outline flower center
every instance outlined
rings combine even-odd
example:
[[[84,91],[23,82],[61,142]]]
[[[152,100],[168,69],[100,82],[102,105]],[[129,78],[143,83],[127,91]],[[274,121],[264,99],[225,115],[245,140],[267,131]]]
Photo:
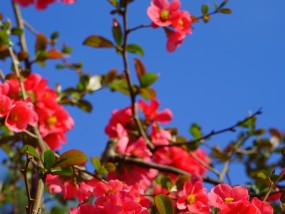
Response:
[[[46,121],[48,126],[53,125],[57,123],[57,118],[55,116],[51,116],[46,120],[48,121]]]
[[[184,24],[183,20],[181,18],[178,22],[179,26],[181,26],[181,28]]]
[[[195,194],[191,194],[193,193],[189,194],[187,197],[187,200],[188,204],[192,204],[195,203],[196,199],[196,198]]]
[[[168,10],[164,9],[162,9],[160,13],[160,19],[163,21],[165,21],[169,19],[169,15],[170,15]]]
[[[230,203],[234,201],[234,199],[230,197],[226,197],[224,200],[224,202],[225,204]]]

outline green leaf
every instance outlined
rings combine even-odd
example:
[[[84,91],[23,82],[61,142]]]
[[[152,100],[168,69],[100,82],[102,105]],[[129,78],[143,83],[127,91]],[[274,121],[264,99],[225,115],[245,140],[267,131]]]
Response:
[[[9,37],[6,31],[2,30],[1,32],[0,30],[0,45],[9,45]]]
[[[190,128],[189,130],[193,137],[197,139],[202,137],[201,127],[196,123],[193,123]]]
[[[54,164],[56,159],[53,151],[51,150],[46,150],[44,153],[44,168],[49,170]]]
[[[91,112],[93,108],[91,103],[90,102],[86,100],[81,99],[77,101],[76,105],[82,110],[86,112]]]
[[[139,45],[135,44],[131,44],[127,45],[127,50],[128,52],[137,54],[141,56],[145,55],[144,54],[144,51],[143,50]]]
[[[270,187],[273,183],[270,178],[270,177],[265,174],[265,173],[261,171],[257,173],[256,176],[256,180],[265,185],[269,187],[269,185]]]
[[[121,27],[118,21],[116,21],[118,20],[114,18],[113,20],[112,29],[114,39],[117,45],[121,45],[123,38]]]
[[[156,91],[154,89],[150,88],[141,88],[140,90],[140,94],[144,99],[149,100],[156,98]]]
[[[23,153],[27,153],[32,156],[38,159],[40,159],[40,157],[38,153],[35,149],[35,148],[29,145],[25,145],[25,146],[21,148],[21,152]]]
[[[54,174],[62,176],[70,177],[73,173],[73,169],[70,165],[70,167],[66,167],[62,169],[63,168],[57,167],[55,167],[51,169],[51,173]]]
[[[84,40],[83,45],[84,43],[84,45],[96,48],[112,48],[114,47],[113,43],[109,40],[101,36],[96,35],[92,35],[88,37]]]
[[[220,13],[227,14],[231,14],[232,12],[232,10],[228,8],[222,8],[218,10]]]
[[[158,79],[158,75],[154,73],[148,72],[150,73],[146,73],[142,75],[141,80],[141,87],[145,88],[151,85]]]
[[[61,167],[66,167],[76,165],[82,165],[87,162],[88,159],[86,155],[82,151],[78,150],[70,150],[66,152],[65,152],[61,155],[59,159],[59,160],[55,163]]]
[[[52,34],[50,38],[52,39],[50,40],[54,40],[58,39],[59,35],[59,32],[56,32],[52,33]]]
[[[115,7],[117,7],[117,3],[118,5],[117,0],[108,0],[109,3]]]
[[[203,15],[209,14],[208,13],[209,9],[209,5],[203,4],[201,8],[201,11]]]
[[[161,195],[156,195],[154,199],[155,205],[157,209],[159,214],[174,214],[174,210],[173,206],[172,201],[167,195],[159,194]]]
[[[129,95],[128,83],[127,82],[125,79],[116,79],[114,80],[110,83],[108,85],[109,88],[113,90],[119,91],[127,95]]]
[[[89,83],[90,77],[89,75],[83,75],[79,77],[81,78],[80,79],[78,84],[77,85],[77,89],[80,91],[85,91]]]
[[[23,34],[23,30],[19,28],[15,27],[16,28],[12,28],[11,31],[10,31],[12,35],[16,35],[19,36]]]

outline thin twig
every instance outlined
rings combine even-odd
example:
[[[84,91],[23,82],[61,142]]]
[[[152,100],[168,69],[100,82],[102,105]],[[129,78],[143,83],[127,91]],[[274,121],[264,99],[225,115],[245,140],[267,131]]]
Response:
[[[273,190],[273,189],[276,185],[285,175],[285,171],[283,171],[277,179],[272,183],[271,184],[268,191],[267,192],[264,198],[263,197],[263,201],[266,201],[269,196]]]
[[[28,182],[27,173],[29,164],[31,160],[31,156],[30,158],[27,152],[26,155],[26,164],[24,169],[20,170],[24,177],[24,179],[26,191],[27,196],[28,200],[28,206],[27,204],[26,209],[27,213],[31,213],[31,211],[33,204],[34,200],[31,196]]]
[[[36,35],[40,33],[30,24],[25,20],[23,20],[23,23],[26,28],[32,33],[36,36]]]
[[[153,27],[149,24],[142,24],[135,27],[131,28],[130,27],[127,31],[127,35],[128,34],[139,29]]]
[[[192,152],[189,152],[190,156],[191,156],[196,160],[202,165],[210,171],[211,171],[218,176],[220,175],[220,172],[208,164],[203,160],[197,156],[197,155]]]
[[[255,113],[245,118],[244,120],[240,121],[233,125],[227,128],[222,129],[217,131],[212,130],[211,132],[199,138],[189,141],[182,143],[173,142],[173,144],[167,145],[159,145],[154,148],[154,150],[156,150],[163,147],[180,146],[184,145],[193,144],[203,140],[205,140],[213,136],[227,132],[235,132],[237,127],[242,125],[248,121],[249,120],[257,116],[262,114],[262,113],[261,109],[258,109]]]

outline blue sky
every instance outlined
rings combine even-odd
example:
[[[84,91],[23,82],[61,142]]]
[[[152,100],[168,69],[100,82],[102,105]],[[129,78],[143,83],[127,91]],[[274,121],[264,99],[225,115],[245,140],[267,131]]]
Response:
[[[194,25],[193,33],[185,41],[174,53],[168,53],[165,48],[166,40],[165,35],[162,29],[143,29],[133,33],[130,38],[131,42],[140,44],[144,48],[145,56],[140,58],[145,64],[148,71],[159,73],[161,78],[154,85],[161,103],[161,109],[170,108],[174,115],[173,121],[165,127],[178,127],[181,134],[189,137],[188,130],[191,123],[196,122],[202,126],[205,133],[210,131],[225,128],[262,107],[264,114],[258,118],[258,126],[267,128],[274,127],[285,130],[285,101],[284,97],[285,87],[285,15],[284,10],[285,4],[283,0],[270,1],[262,0],[245,0],[235,1],[231,0],[228,5],[234,12],[230,15],[214,15],[208,24],[200,23]],[[76,4],[68,6],[60,3],[52,4],[46,11],[38,11],[33,7],[22,9],[23,17],[40,32],[49,35],[56,30],[60,32],[59,44],[64,42],[73,48],[74,52],[69,60],[73,62],[84,61],[84,71],[91,74],[102,74],[113,68],[123,70],[122,59],[112,50],[104,50],[94,49],[82,45],[83,39],[92,34],[96,34],[111,38],[111,25],[113,17],[108,13],[112,8],[106,1],[78,0]],[[112,110],[127,106],[130,102],[129,98],[118,93],[112,93],[107,90],[101,90],[87,98],[92,102],[94,109],[91,114],[82,112],[75,108],[67,108],[75,121],[75,127],[68,135],[68,143],[63,146],[63,151],[75,148],[83,150],[89,157],[100,155],[108,138],[104,133],[104,128],[110,118]],[[54,66],[57,63],[52,62],[44,68],[35,65],[34,71],[49,79],[49,86],[54,87],[57,82],[67,87],[75,85],[77,81],[77,76],[69,70],[56,70]],[[130,7],[130,26],[151,23],[145,12],[150,2],[136,0]],[[213,1],[182,1],[182,9],[187,10],[194,15],[200,15],[200,7],[202,3],[208,4],[213,8]],[[12,8],[9,0],[2,0],[0,4],[0,10],[5,16],[13,20]],[[235,134],[225,134],[212,139],[210,143],[223,145],[235,138]],[[35,38],[31,33],[27,32],[29,49],[33,51],[33,42]],[[0,62],[0,68],[5,72],[9,72],[9,62]],[[129,55],[132,63],[134,55]]]

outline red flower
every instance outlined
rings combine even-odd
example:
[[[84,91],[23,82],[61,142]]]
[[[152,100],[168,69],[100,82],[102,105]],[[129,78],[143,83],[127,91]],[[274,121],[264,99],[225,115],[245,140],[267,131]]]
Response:
[[[6,116],[9,112],[11,108],[12,104],[12,101],[9,97],[4,95],[0,95],[0,117],[2,117]]]
[[[142,100],[139,101],[139,103],[140,107],[146,118],[149,122],[154,122],[167,123],[171,121],[173,116],[172,117],[172,112],[168,109],[166,109],[160,112],[157,111],[159,106],[159,104],[158,100],[154,99],[153,98],[150,102],[150,104],[148,105]]]
[[[172,52],[176,50],[176,48],[177,48],[181,45],[184,40],[186,36],[186,34],[178,32],[173,32],[168,35],[167,46],[166,44],[167,51]]]
[[[17,101],[12,105],[11,109],[7,115],[5,121],[5,125],[12,131],[16,132],[20,132],[24,130],[28,125],[35,126],[38,120],[38,117],[35,111],[32,103],[24,101]]]
[[[191,34],[192,22],[190,14],[186,11],[182,11],[180,12],[175,14],[175,15],[172,26],[178,33],[187,34]]]

